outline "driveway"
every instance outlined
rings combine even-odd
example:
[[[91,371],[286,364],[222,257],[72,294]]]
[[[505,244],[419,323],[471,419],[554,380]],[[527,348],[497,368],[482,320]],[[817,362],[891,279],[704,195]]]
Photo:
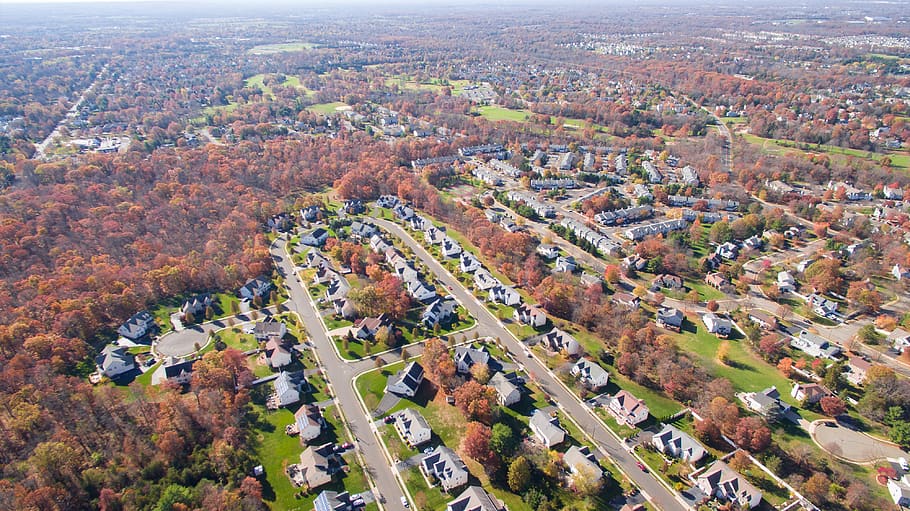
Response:
[[[910,458],[910,454],[903,451],[894,445],[872,437],[864,433],[850,429],[839,424],[825,421],[816,421],[810,426],[809,431],[816,443],[823,449],[833,455],[855,463],[865,464],[888,458]],[[835,427],[828,425],[833,423]]]

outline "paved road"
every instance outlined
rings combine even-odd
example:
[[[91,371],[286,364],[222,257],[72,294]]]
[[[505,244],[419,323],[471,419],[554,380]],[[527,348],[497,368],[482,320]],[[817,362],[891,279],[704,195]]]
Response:
[[[209,333],[229,327],[228,318],[223,318],[200,324],[192,325],[181,330],[169,332],[158,339],[154,344],[154,352],[162,357],[183,357],[197,351],[197,345],[201,348],[207,344]],[[234,317],[236,327],[253,320],[250,315],[242,313]],[[264,309],[258,310],[257,314],[261,319],[276,313],[277,307],[271,306]]]
[[[32,159],[44,159],[46,149],[54,139],[60,135],[60,130],[68,120],[75,118],[79,108],[84,101],[87,94],[93,90],[100,79],[108,71],[108,67],[106,64],[93,81],[80,95],[72,106],[50,134],[45,139],[39,143],[35,144],[35,152]]]
[[[523,359],[526,370],[533,375],[535,380],[547,393],[553,397],[566,414],[570,415],[588,435],[592,437],[601,451],[615,461],[643,492],[650,496],[655,505],[663,511],[683,510],[687,508],[681,503],[678,498],[658,482],[653,475],[642,472],[636,465],[636,461],[604,425],[579,398],[559,382],[536,357]],[[511,353],[519,355],[525,351],[525,346],[518,340],[470,293],[433,257],[399,225],[382,219],[372,219],[375,223],[401,239],[443,283],[449,286],[452,294],[471,314],[477,321],[480,334],[498,338],[506,345]]]
[[[290,299],[288,304],[301,318],[334,393],[336,402],[344,415],[345,421],[354,436],[358,447],[363,456],[366,470],[372,478],[378,490],[385,498],[384,509],[403,510],[400,500],[403,494],[391,467],[389,466],[377,439],[370,429],[370,420],[363,412],[352,383],[355,376],[367,368],[373,368],[372,364],[364,363],[355,366],[340,359],[326,332],[321,317],[311,301],[308,292],[294,276],[294,265],[286,253],[284,240],[280,239],[271,245],[272,256],[279,271],[285,277]]]
[[[816,443],[833,455],[858,463],[864,464],[888,458],[908,458],[910,455],[894,445],[874,438],[865,434],[848,428],[833,422],[823,421],[816,421],[809,427],[809,431]],[[828,426],[833,423],[834,427]]]

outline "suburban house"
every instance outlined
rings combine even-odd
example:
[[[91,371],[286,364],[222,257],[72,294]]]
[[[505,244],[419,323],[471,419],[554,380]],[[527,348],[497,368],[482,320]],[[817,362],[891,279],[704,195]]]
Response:
[[[445,234],[441,230],[434,226],[431,226],[424,231],[424,240],[426,244],[433,245],[437,245],[442,243],[445,237]]]
[[[437,324],[444,325],[451,323],[455,318],[455,313],[457,304],[453,299],[438,298],[426,306],[421,316],[421,320],[424,325],[429,328],[434,328]]]
[[[838,303],[823,297],[817,293],[813,293],[807,297],[807,302],[812,308],[813,312],[822,317],[828,317],[835,314],[838,309]]]
[[[447,492],[467,484],[469,475],[466,467],[464,463],[452,449],[444,446],[438,446],[421,460],[420,469],[431,480],[435,479],[442,486],[443,490]]]
[[[647,261],[643,258],[636,254],[628,256],[622,260],[621,266],[624,270],[628,271],[632,270],[636,271],[640,271],[647,267]]]
[[[394,207],[400,203],[398,197],[393,195],[381,195],[376,201],[377,207],[389,209]]]
[[[352,500],[349,492],[345,491],[340,493],[335,491],[323,490],[316,498],[313,503],[313,511],[350,511],[353,509]]]
[[[471,486],[455,499],[447,504],[446,511],[506,511],[507,509],[503,503],[488,493],[481,486]]]
[[[399,204],[392,208],[397,218],[403,221],[407,221],[415,215],[414,209],[408,206],[401,204]]]
[[[392,323],[390,319],[384,314],[379,315],[381,316],[375,317],[362,318],[355,323],[351,330],[355,338],[362,339],[370,339],[383,327],[390,327]]]
[[[334,313],[346,319],[353,319],[356,315],[356,309],[352,301],[345,298],[340,298],[332,301]]]
[[[577,356],[581,354],[582,349],[579,343],[569,334],[555,327],[554,329],[540,337],[540,341],[545,348],[549,351],[558,353],[564,351],[570,356]]]
[[[264,298],[272,288],[272,284],[268,279],[263,276],[259,276],[246,282],[239,290],[239,296],[244,300],[251,300],[256,297]]]
[[[195,359],[182,361],[173,357],[169,357],[156,369],[152,375],[151,381],[152,385],[158,385],[167,382],[183,385],[189,384],[192,376],[192,371]]]
[[[559,425],[558,419],[550,416],[541,410],[535,410],[532,415],[529,421],[529,427],[539,441],[544,444],[547,448],[551,448],[562,443],[565,439],[566,433]]]
[[[542,257],[549,260],[555,258],[559,256],[559,248],[554,245],[548,244],[541,244],[536,248],[536,252]]]
[[[776,317],[769,313],[756,309],[751,309],[748,314],[748,318],[763,329],[772,331],[778,329],[778,322]]]
[[[777,287],[781,293],[792,292],[796,290],[796,279],[787,271],[779,271],[777,277]]]
[[[327,443],[318,447],[310,446],[301,453],[299,464],[288,465],[287,470],[293,483],[297,486],[304,486],[309,489],[313,489],[331,483],[333,475],[342,469],[343,461],[339,454],[335,453],[333,444]]]
[[[759,392],[755,392],[740,394],[740,398],[749,409],[765,417],[773,417],[782,413],[786,413],[790,409],[790,405],[780,400],[780,394],[776,387],[772,386]]]
[[[114,378],[125,373],[132,371],[136,368],[134,356],[125,347],[109,344],[102,351],[95,361],[99,372],[109,378]]]
[[[274,232],[285,232],[289,231],[292,225],[292,221],[290,215],[286,211],[272,216],[267,221],[268,228]]]
[[[762,248],[764,243],[762,238],[757,235],[753,235],[743,241],[743,247],[747,249],[758,250]]]
[[[499,280],[494,277],[485,269],[482,268],[474,272],[474,283],[477,288],[482,291],[486,291],[496,286],[501,286]]]
[[[728,260],[732,260],[737,258],[739,253],[739,247],[735,244],[731,242],[725,242],[717,247],[714,252],[723,259]]]
[[[305,444],[319,437],[323,428],[326,424],[321,410],[318,406],[312,404],[308,404],[302,406],[294,415],[297,428],[301,443]]]
[[[140,311],[133,315],[123,324],[118,329],[119,335],[133,341],[137,341],[143,338],[155,325],[153,316],[148,311]]]
[[[719,337],[724,338],[728,337],[732,329],[732,323],[729,319],[723,318],[713,313],[707,313],[702,316],[702,320],[709,333],[713,333]]]
[[[198,320],[198,319],[202,318],[207,308],[212,305],[212,298],[207,294],[200,295],[197,295],[185,301],[181,309],[181,311],[185,316],[190,315]]]
[[[815,403],[821,400],[821,398],[832,395],[828,389],[818,384],[814,383],[802,384],[797,382],[794,386],[791,392],[791,396],[798,401],[808,403]]]
[[[519,377],[514,373],[506,374],[502,372],[496,372],[490,379],[487,384],[497,392],[499,404],[502,406],[508,407],[520,401],[521,397],[521,392],[518,385],[521,381]]]
[[[677,309],[669,307],[660,307],[656,314],[656,319],[657,325],[667,329],[679,332],[685,319],[683,313]]]
[[[307,267],[312,268],[327,268],[332,266],[326,257],[319,251],[314,249],[309,251],[306,255],[305,260]]]
[[[652,445],[659,451],[665,454],[682,460],[694,465],[706,456],[707,452],[703,446],[694,438],[670,424],[665,424],[662,430],[654,435],[651,439]]]
[[[682,289],[684,285],[683,279],[678,276],[669,274],[658,274],[652,281],[651,289],[655,290],[663,288],[672,289]]]
[[[906,348],[910,346],[910,332],[901,328],[897,328],[889,334],[887,338],[888,341],[896,351],[903,353]]]
[[[490,360],[490,354],[484,347],[478,348],[471,346],[459,346],[455,348],[454,362],[458,373],[466,374],[470,372],[471,367],[475,364],[488,364]]]
[[[329,235],[328,231],[321,227],[319,227],[308,233],[301,236],[300,243],[307,246],[316,247],[321,247],[327,239]]]
[[[437,296],[435,287],[426,284],[418,279],[405,281],[406,292],[414,299],[421,302],[425,302],[432,299]]]
[[[303,221],[308,222],[313,222],[317,221],[321,212],[319,206],[313,205],[300,209],[300,215]]]
[[[801,330],[799,335],[792,338],[790,343],[791,347],[798,349],[814,357],[823,358],[827,358],[833,360],[838,360],[842,349],[831,343],[826,339],[818,335],[810,333],[806,330]]]
[[[609,378],[609,373],[605,370],[597,363],[588,359],[582,358],[572,365],[570,372],[574,376],[587,388],[591,390],[597,390],[607,385]]]
[[[736,502],[741,508],[756,508],[762,499],[762,493],[742,476],[733,470],[723,461],[717,460],[707,470],[698,476],[697,485],[705,494],[714,496],[720,499]]]
[[[273,337],[282,338],[287,332],[286,326],[283,322],[270,319],[258,322],[254,325],[253,332],[254,338],[258,341],[266,340]]]
[[[326,283],[336,279],[342,278],[338,272],[328,266],[318,266],[314,274],[313,281],[314,285],[318,285]]]
[[[521,303],[521,298],[518,292],[513,288],[501,285],[497,285],[489,290],[488,295],[489,301],[500,303],[510,306],[513,306]]]
[[[361,199],[351,199],[345,201],[343,205],[343,210],[346,214],[350,215],[354,215],[363,213],[366,211],[366,207]]]
[[[895,504],[904,508],[910,507],[910,475],[904,474],[902,478],[896,481],[889,478],[887,485],[889,493]]]
[[[716,289],[720,289],[729,285],[729,283],[725,276],[720,273],[716,272],[707,274],[705,278],[705,282]]]
[[[330,281],[325,293],[325,298],[329,301],[333,302],[340,299],[346,298],[351,286],[347,279],[340,276]]]
[[[867,372],[871,369],[872,364],[859,356],[850,356],[848,359],[847,367],[849,371],[846,376],[846,379],[855,385],[859,386],[863,385],[866,379]]]
[[[281,372],[273,382],[273,387],[272,402],[274,402],[276,407],[282,407],[290,405],[300,401],[300,386],[290,374],[286,372]]]
[[[352,238],[353,237],[358,240],[369,240],[377,231],[376,227],[369,223],[354,221],[350,226]]]
[[[627,424],[633,427],[647,419],[649,415],[649,410],[644,401],[637,398],[629,392],[625,390],[620,390],[611,398],[607,409],[617,420],[621,424]]]
[[[556,262],[555,266],[553,271],[559,273],[572,273],[576,271],[578,267],[576,260],[571,256],[558,256]]]
[[[442,243],[442,255],[446,258],[454,258],[459,256],[462,252],[462,248],[457,242],[447,236]]]
[[[580,447],[573,445],[564,454],[563,461],[568,467],[573,477],[579,476],[589,479],[598,480],[603,477],[603,473],[594,456],[587,446]]]
[[[270,337],[266,343],[264,351],[264,354],[268,361],[269,366],[274,369],[280,368],[291,364],[293,360],[292,354],[290,348],[284,344],[280,337]]]
[[[519,304],[515,309],[513,313],[513,319],[520,324],[527,325],[537,328],[545,325],[547,321],[546,313],[540,308],[535,306],[531,306],[523,304]]]
[[[471,273],[482,268],[482,264],[480,262],[472,253],[465,251],[460,256],[460,268],[461,272],[466,273]]]
[[[899,187],[894,187],[891,185],[887,185],[883,187],[882,192],[885,199],[894,200],[902,200],[904,195],[903,190]]]
[[[408,221],[411,228],[416,231],[424,231],[433,225],[425,218],[419,215],[415,215]]]
[[[612,300],[616,303],[624,306],[634,310],[640,307],[641,299],[633,294],[627,293],[618,292],[612,295]]]
[[[385,392],[389,392],[406,397],[413,397],[416,393],[420,385],[424,378],[424,371],[421,365],[415,361],[412,361],[401,370],[392,375],[389,375],[385,389]]]
[[[383,254],[392,247],[384,238],[377,234],[374,234],[370,239],[370,247],[373,252],[379,254]]]
[[[427,422],[417,410],[408,408],[403,410],[396,415],[394,424],[395,428],[402,440],[407,445],[412,448],[423,444],[430,441],[432,435],[432,431]]]

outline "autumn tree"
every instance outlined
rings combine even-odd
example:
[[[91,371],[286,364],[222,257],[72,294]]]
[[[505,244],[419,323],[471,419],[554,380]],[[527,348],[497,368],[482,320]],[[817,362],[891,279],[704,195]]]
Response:
[[[839,398],[835,396],[825,396],[819,401],[820,407],[825,414],[831,417],[835,417],[842,414],[846,411],[846,404]]]
[[[498,468],[499,460],[497,456],[490,447],[491,430],[489,426],[476,421],[468,422],[464,436],[461,442],[461,449],[464,454],[480,463],[484,468],[487,473],[493,473]]]
[[[471,380],[458,387],[454,392],[455,404],[469,420],[479,421],[488,424],[492,422],[493,414],[497,403],[495,391],[491,388]]]
[[[470,373],[473,379],[482,385],[486,385],[489,380],[491,376],[489,366],[485,363],[474,363],[470,369]]]
[[[425,343],[422,360],[426,373],[427,378],[448,393],[454,386],[456,374],[456,367],[447,346],[438,338],[433,337]]]
[[[524,456],[518,456],[510,463],[507,475],[507,483],[512,492],[520,494],[525,490],[530,482],[531,476],[530,464]]]
[[[733,438],[737,445],[752,452],[761,452],[769,446],[771,441],[771,433],[769,429],[762,420],[756,417],[745,417],[740,420],[736,426]]]

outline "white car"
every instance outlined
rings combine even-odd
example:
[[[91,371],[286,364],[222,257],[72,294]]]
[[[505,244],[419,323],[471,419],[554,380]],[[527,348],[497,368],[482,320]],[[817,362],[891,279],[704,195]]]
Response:
[[[402,505],[406,508],[409,508],[409,503],[405,496],[401,496],[401,501]]]

